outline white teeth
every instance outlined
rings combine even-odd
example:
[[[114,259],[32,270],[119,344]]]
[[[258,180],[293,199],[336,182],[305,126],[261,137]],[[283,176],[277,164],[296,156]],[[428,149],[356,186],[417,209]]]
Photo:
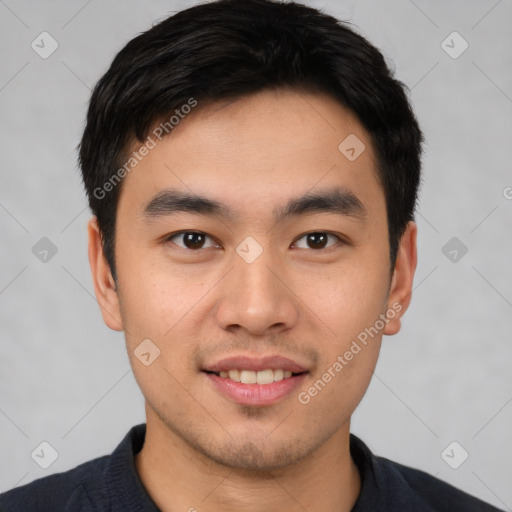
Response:
[[[240,373],[240,382],[244,384],[255,384],[257,381],[257,372],[252,371],[242,370]]]
[[[233,370],[219,372],[220,377],[224,378],[228,378],[236,382],[240,382],[244,384],[269,384],[273,382],[277,382],[292,376],[292,372],[288,370],[278,369],[267,369],[260,371],[256,371],[232,369]]]
[[[235,370],[229,370],[228,374],[230,379],[236,382],[240,382],[241,381],[240,374],[239,370]]]
[[[273,371],[274,377],[273,376],[274,381],[279,381],[283,379],[283,377],[284,371],[281,369],[277,369]]]
[[[265,370],[256,372],[256,379],[258,384],[268,384],[273,382],[274,380],[274,374],[273,370],[269,369]]]

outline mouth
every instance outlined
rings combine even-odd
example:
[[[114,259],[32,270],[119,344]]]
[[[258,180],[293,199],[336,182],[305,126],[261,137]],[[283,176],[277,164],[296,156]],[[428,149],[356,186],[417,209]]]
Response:
[[[285,357],[277,356],[272,356],[261,358],[256,358],[244,356],[237,356],[228,358],[212,364],[201,370],[216,391],[229,400],[240,405],[261,407],[275,404],[291,394],[303,381],[310,372],[306,367]]]

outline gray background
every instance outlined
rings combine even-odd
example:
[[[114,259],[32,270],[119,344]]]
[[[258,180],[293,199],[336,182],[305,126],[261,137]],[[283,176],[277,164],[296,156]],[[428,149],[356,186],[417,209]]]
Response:
[[[512,393],[510,364],[512,360],[512,221],[512,122],[511,1],[318,1],[306,2],[353,23],[393,62],[398,77],[410,87],[412,101],[427,139],[419,213],[419,258],[412,303],[398,335],[384,338],[381,356],[370,388],[354,416],[352,429],[378,454],[427,471],[503,509],[512,510]],[[0,492],[54,472],[64,471],[84,461],[111,452],[132,425],[144,421],[143,400],[130,369],[122,335],[106,329],[93,295],[88,265],[85,228],[89,215],[76,164],[76,152],[91,88],[107,68],[115,54],[130,39],[172,12],[194,4],[186,1],[30,1],[0,0],[0,29],[2,45],[0,56],[0,223],[2,238],[0,261],[0,322],[1,344],[0,373]],[[56,449],[60,457],[47,469],[39,468],[30,455],[45,440]],[[30,46],[42,31],[48,31],[60,46],[48,59],[42,59]],[[440,454],[454,440],[470,454],[458,469],[452,469]],[[455,30],[469,43],[469,48],[455,60],[440,45]],[[38,259],[31,248],[43,237],[48,237],[59,251],[45,263]],[[453,236],[469,249],[454,263],[441,250]],[[460,49],[461,40],[447,40],[453,51]],[[456,463],[461,451],[448,452]]]

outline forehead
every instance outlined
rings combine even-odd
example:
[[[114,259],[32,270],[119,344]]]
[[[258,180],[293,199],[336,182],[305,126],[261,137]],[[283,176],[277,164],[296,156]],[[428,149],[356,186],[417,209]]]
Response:
[[[126,177],[120,201],[141,212],[151,198],[170,188],[207,197],[228,205],[233,212],[266,215],[274,215],[276,205],[284,204],[288,199],[321,189],[340,186],[356,195],[372,214],[381,213],[385,210],[384,196],[377,178],[375,156],[370,138],[354,114],[327,95],[301,93],[296,91],[266,91],[232,101],[220,102],[204,106],[199,102],[195,109],[175,124],[170,134],[160,140],[150,132],[153,146]]]

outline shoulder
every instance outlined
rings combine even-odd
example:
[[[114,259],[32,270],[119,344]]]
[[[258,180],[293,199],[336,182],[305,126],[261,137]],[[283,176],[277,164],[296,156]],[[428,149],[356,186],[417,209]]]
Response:
[[[369,510],[376,510],[390,512],[400,512],[404,510],[413,510],[417,512],[451,512],[455,511],[474,512],[501,512],[497,508],[423,471],[409,467],[383,457],[374,455],[365,443],[351,433],[351,454],[361,474],[361,493],[352,512],[365,512]]]
[[[101,497],[107,495],[104,489],[103,476],[110,456],[104,456],[86,462],[67,471],[46,476],[10,490],[0,495],[0,511],[5,512],[31,512],[80,510],[85,512],[94,510],[89,494],[94,494],[94,502],[101,501]]]
[[[138,506],[137,510],[156,510],[137,475],[133,456],[142,448],[145,438],[146,424],[133,426],[111,454],[102,456],[83,463],[67,471],[47,476],[0,494],[0,512],[93,512],[114,510],[124,512]]]
[[[385,473],[389,484],[389,488],[395,495],[399,494],[405,503],[419,502],[428,510],[439,512],[459,510],[467,512],[498,512],[498,509],[463,491],[423,471],[406,466],[382,457],[377,458]]]

